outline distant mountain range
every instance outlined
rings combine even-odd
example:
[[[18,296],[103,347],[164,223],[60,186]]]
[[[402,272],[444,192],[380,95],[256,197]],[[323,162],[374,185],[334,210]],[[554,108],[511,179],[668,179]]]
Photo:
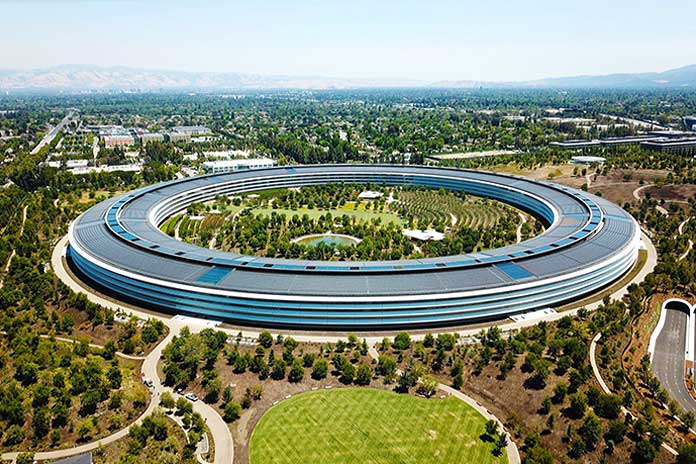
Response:
[[[69,92],[92,91],[162,91],[260,89],[340,89],[382,87],[478,88],[667,88],[696,88],[696,64],[662,72],[615,74],[596,76],[584,76],[549,78],[527,81],[505,82],[477,81],[443,81],[431,83],[414,80],[400,80],[350,79],[315,76],[278,76],[236,73],[192,72],[158,70],[123,67],[102,67],[86,65],[65,65],[48,68],[31,70],[0,70],[0,91],[60,91]]]
[[[588,75],[568,77],[548,78],[527,81],[507,82],[452,81],[442,81],[430,85],[434,87],[459,88],[574,88],[688,88],[696,88],[696,65],[691,65],[660,72],[638,73],[625,73],[594,76]]]

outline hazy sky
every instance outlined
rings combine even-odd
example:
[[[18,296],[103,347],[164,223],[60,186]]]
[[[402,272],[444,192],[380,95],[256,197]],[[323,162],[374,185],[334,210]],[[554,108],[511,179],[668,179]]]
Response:
[[[661,70],[696,63],[696,0],[536,0],[384,1],[377,0],[321,1],[265,0],[251,1],[86,1],[6,1],[0,1],[0,68],[23,69],[65,64],[125,65],[135,67],[197,71],[226,71],[250,73],[434,80],[466,79],[483,80],[514,80],[567,75]]]

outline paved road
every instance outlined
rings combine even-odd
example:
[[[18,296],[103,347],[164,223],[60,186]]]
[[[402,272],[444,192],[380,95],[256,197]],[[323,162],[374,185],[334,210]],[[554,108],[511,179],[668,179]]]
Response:
[[[68,124],[74,113],[73,110],[70,110],[67,115],[63,118],[59,124],[53,128],[48,132],[31,152],[31,154],[36,154],[46,145],[50,144],[51,142],[63,127]]]
[[[169,333],[144,359],[141,371],[144,378],[152,380],[154,385],[151,392],[151,399],[146,410],[133,424],[139,424],[146,417],[152,413],[159,404],[159,399],[162,392],[169,391],[176,399],[178,396],[170,388],[163,386],[159,378],[157,366],[163,350],[186,323],[163,317],[154,317],[165,322],[169,329]],[[193,406],[194,411],[200,413],[210,430],[215,446],[215,455],[213,464],[233,464],[234,450],[231,431],[222,418],[213,407],[198,400]],[[127,436],[130,425],[113,434],[95,442],[87,443],[73,448],[36,453],[35,460],[47,460],[60,459],[94,450],[101,446],[106,445]],[[66,243],[65,237],[55,248],[52,257],[52,267],[55,273],[75,291],[83,291],[64,269],[62,261]],[[118,305],[91,293],[90,299],[95,302],[114,309],[119,309]],[[18,452],[1,454],[0,459],[5,460],[13,460],[17,458]],[[146,319],[153,316],[142,312],[130,311],[138,316]],[[189,328],[194,332],[201,330],[205,326],[193,326]]]
[[[52,269],[61,280],[76,292],[85,292],[90,300],[103,306],[133,314],[144,319],[152,317],[163,321],[171,329],[168,337],[149,354],[143,365],[143,375],[151,379],[156,385],[154,398],[150,406],[158,402],[158,397],[165,388],[161,384],[156,370],[156,366],[162,350],[171,338],[179,331],[183,324],[163,315],[155,315],[116,303],[92,292],[73,279],[64,266],[64,255],[67,244],[67,235],[59,241],[54,249],[51,261]],[[218,413],[211,407],[200,401],[194,404],[194,409],[204,417],[211,432],[215,446],[215,457],[214,464],[228,464],[233,462],[233,444],[231,432]],[[632,281],[611,295],[612,300],[620,298],[627,292],[628,284],[641,282],[656,266],[656,251],[648,237],[643,234],[643,240],[648,252],[648,258],[645,265]],[[308,333],[303,335],[292,334],[299,341],[334,342],[346,336]],[[45,453],[37,453],[37,459],[53,459],[81,453],[96,448],[97,443],[60,451],[61,456],[42,457]],[[513,330],[530,325],[537,324],[539,320],[535,320],[507,323],[498,326],[503,330]],[[476,336],[480,332],[480,328],[460,330],[459,334],[464,338]],[[554,320],[577,312],[578,308],[549,316],[546,320]],[[382,336],[366,338],[370,345],[382,341]],[[517,462],[516,452],[508,447],[508,455],[513,462]],[[602,301],[583,306],[590,310],[595,309]],[[232,335],[236,335],[240,329],[221,329]],[[244,336],[258,336],[257,332],[244,330]],[[127,428],[115,434],[119,438],[127,434]],[[422,338],[424,334],[414,335],[414,339]],[[152,410],[148,409],[145,414],[149,414]],[[93,444],[92,448],[82,449]]]
[[[60,459],[88,452],[118,440],[127,436],[131,425],[99,440],[71,448],[44,452],[35,453],[34,460],[49,460]],[[143,365],[143,372],[145,372],[146,364],[149,370],[154,362],[155,366],[164,348],[178,331],[176,330],[170,330],[168,336],[160,342],[146,358]],[[155,391],[152,396],[149,404],[146,409],[133,424],[140,424],[142,420],[153,412],[159,403],[159,392]],[[0,456],[1,460],[15,460],[19,453],[14,452],[10,453],[5,453]]]
[[[597,344],[601,338],[602,334],[600,331],[593,339],[591,342],[589,354],[591,365],[594,375],[600,386],[605,394],[610,394],[611,392],[609,388],[603,379],[596,361],[596,356],[595,356]],[[660,445],[672,455],[677,456],[678,452],[673,448],[664,442]],[[621,413],[625,415],[631,413],[623,406],[621,406]]]
[[[667,391],[671,398],[678,402],[683,409],[696,413],[696,402],[689,393],[684,381],[685,365],[685,348],[687,324],[687,314],[683,311],[672,309],[665,309],[666,313],[664,326],[657,338],[652,364],[653,372]]]

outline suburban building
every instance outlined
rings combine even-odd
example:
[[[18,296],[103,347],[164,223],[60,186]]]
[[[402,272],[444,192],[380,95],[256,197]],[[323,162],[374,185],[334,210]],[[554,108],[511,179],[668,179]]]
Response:
[[[208,173],[214,173],[212,174],[234,172],[243,170],[254,169],[269,168],[274,166],[278,163],[276,161],[268,158],[256,158],[252,159],[225,160],[217,161],[208,161],[203,163],[204,170]]]
[[[696,131],[696,116],[685,116],[683,119],[684,124],[687,130],[694,131]]]
[[[165,134],[166,141],[167,140],[171,142],[189,142],[191,141],[191,137],[189,134],[176,132],[170,132]]]
[[[49,167],[60,168],[64,167],[70,169],[80,167],[84,167],[88,166],[89,160],[85,159],[68,159],[70,160],[61,161],[55,160],[44,163]]]
[[[572,156],[571,159],[571,164],[585,165],[598,164],[602,164],[607,160],[603,157],[593,156]]]
[[[151,142],[164,142],[164,135],[160,133],[154,132],[150,132],[144,129],[133,129],[134,135],[141,144],[144,145]]]
[[[197,136],[206,134],[210,134],[212,131],[208,128],[204,126],[177,126],[171,131],[176,133],[188,135],[189,137],[193,136]]]
[[[618,137],[612,137],[600,139],[588,140],[587,139],[550,142],[550,146],[566,150],[574,150],[598,147],[610,148],[612,147],[632,145],[641,145],[646,142],[676,139],[684,136],[685,134],[679,131],[655,131],[645,135],[641,135]]]
[[[573,150],[582,149],[602,146],[598,140],[582,140],[569,140],[553,142],[550,143],[550,146],[561,149],[566,150]]]
[[[679,139],[665,138],[648,141],[641,143],[641,148],[648,150],[663,152],[696,155],[696,137],[691,137],[689,138],[677,138]]]

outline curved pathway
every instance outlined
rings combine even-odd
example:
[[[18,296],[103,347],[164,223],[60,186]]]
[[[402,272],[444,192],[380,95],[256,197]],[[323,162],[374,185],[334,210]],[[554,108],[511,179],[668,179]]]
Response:
[[[445,384],[439,383],[437,388],[463,401],[473,408],[487,420],[494,420],[505,434],[508,440],[506,448],[506,452],[509,464],[520,464],[521,460],[518,449],[510,434],[506,431],[502,422],[495,416],[488,411],[485,407],[469,396],[464,393]],[[376,362],[379,357],[378,351],[372,346],[368,349],[368,353]],[[401,371],[397,368],[397,375],[401,375]]]
[[[60,459],[88,452],[118,440],[127,436],[130,428],[133,424],[140,424],[144,418],[152,414],[159,403],[159,392],[155,391],[152,395],[149,403],[145,411],[131,424],[127,427],[99,440],[81,445],[72,448],[35,453],[34,460],[45,460]],[[143,364],[143,373],[145,373],[145,365],[154,363],[155,366],[164,348],[171,340],[177,331],[170,329],[170,333],[148,354]],[[15,460],[21,452],[13,452],[9,453],[3,453],[0,458],[4,460]]]
[[[593,373],[601,388],[605,394],[611,394],[611,391],[602,377],[599,368],[597,364],[595,355],[597,342],[601,339],[602,333],[600,332],[591,340],[589,355]],[[677,456],[678,452],[674,448],[663,442],[661,446],[672,455]],[[621,413],[625,415],[630,415],[630,412],[623,406],[621,406]]]
[[[153,384],[150,401],[146,409],[137,420],[123,429],[99,440],[81,445],[72,448],[35,453],[34,460],[48,460],[59,459],[85,453],[126,437],[130,428],[134,424],[140,424],[144,418],[152,414],[159,403],[159,398],[164,391],[169,391],[176,399],[180,396],[174,393],[171,389],[162,385],[157,369],[158,362],[164,349],[186,324],[182,322],[137,311],[125,309],[129,312],[144,319],[153,318],[162,320],[169,328],[169,334],[144,358],[136,357],[131,358],[142,359],[143,363],[141,371],[144,378],[152,379]],[[215,446],[215,458],[212,464],[229,464],[233,463],[234,448],[230,429],[213,407],[197,400],[193,405],[193,410],[201,414],[211,432]],[[52,257],[52,266],[55,273],[75,291],[85,292],[67,273],[62,264],[67,239],[63,238],[58,244],[54,250]],[[88,293],[89,298],[94,302],[116,310],[124,310],[121,306],[93,294]],[[12,452],[0,455],[0,460],[15,460],[21,452]],[[63,341],[75,343],[73,339],[55,337]],[[191,331],[202,330],[203,326],[193,326]],[[90,344],[91,347],[100,348],[100,345]]]
[[[640,193],[642,190],[652,186],[654,184],[648,183],[650,184],[645,184],[634,189],[632,193],[634,198],[635,199],[639,201],[643,199],[640,195]]]
[[[145,359],[143,365],[143,375],[151,379],[155,385],[152,399],[146,411],[135,423],[139,423],[144,417],[152,412],[162,391],[171,391],[162,385],[157,372],[157,363],[164,348],[186,323],[175,320],[165,315],[153,314],[115,302],[95,293],[91,289],[83,287],[65,268],[65,252],[68,242],[67,235],[59,241],[54,249],[51,260],[52,269],[59,278],[74,291],[85,293],[90,301],[112,309],[134,315],[143,319],[153,318],[163,321],[169,328],[169,334]],[[215,446],[215,455],[214,464],[228,464],[233,462],[234,447],[230,430],[216,410],[199,400],[194,405],[194,409],[204,417],[211,432]],[[86,452],[121,438],[127,434],[128,427],[114,434],[101,440],[69,449],[38,453],[34,456],[37,460],[48,459],[56,459]],[[648,237],[643,233],[643,242],[648,252],[648,258],[643,268],[631,281],[611,295],[612,300],[625,296],[629,284],[641,282],[653,269],[656,263],[656,251]],[[310,334],[292,334],[293,338],[301,342],[336,342],[346,336],[309,333]],[[541,319],[532,319],[496,325],[503,331],[516,330],[523,327],[537,324]],[[511,463],[515,464],[519,463],[519,454],[514,443],[510,440],[508,454]],[[463,339],[476,336],[481,331],[479,327],[457,331]],[[579,307],[571,310],[552,314],[543,320],[556,320],[579,311]],[[382,341],[383,335],[365,337],[370,345]],[[231,335],[236,335],[240,332],[239,328],[218,328]],[[603,303],[598,301],[588,305],[581,306],[591,311]],[[243,336],[255,338],[260,332],[244,330]],[[7,453],[2,459],[14,459],[18,453]],[[426,335],[422,333],[413,336],[414,339],[421,339]],[[470,398],[472,407],[482,408]],[[458,398],[467,401],[464,394]],[[446,392],[450,387],[443,385]],[[203,324],[198,329],[203,329]]]
[[[516,243],[520,243],[523,239],[522,234],[522,228],[527,221],[526,217],[523,213],[519,212],[518,213],[521,221],[518,225],[516,231]]]
[[[696,413],[696,401],[689,392],[685,382],[685,369],[688,347],[686,346],[687,340],[693,340],[686,335],[690,327],[688,314],[680,309],[668,306],[669,301],[662,306],[661,322],[655,330],[659,331],[656,335],[651,362],[653,372],[662,385],[669,394],[684,410]],[[689,312],[691,308],[683,308]]]
[[[22,220],[20,228],[18,235],[20,237],[23,235],[25,224],[27,218],[27,214],[28,204],[23,209],[22,216]],[[16,254],[16,251],[13,249],[8,259],[3,271],[4,274],[8,274],[12,261]],[[4,285],[4,275],[0,280],[0,290]]]

